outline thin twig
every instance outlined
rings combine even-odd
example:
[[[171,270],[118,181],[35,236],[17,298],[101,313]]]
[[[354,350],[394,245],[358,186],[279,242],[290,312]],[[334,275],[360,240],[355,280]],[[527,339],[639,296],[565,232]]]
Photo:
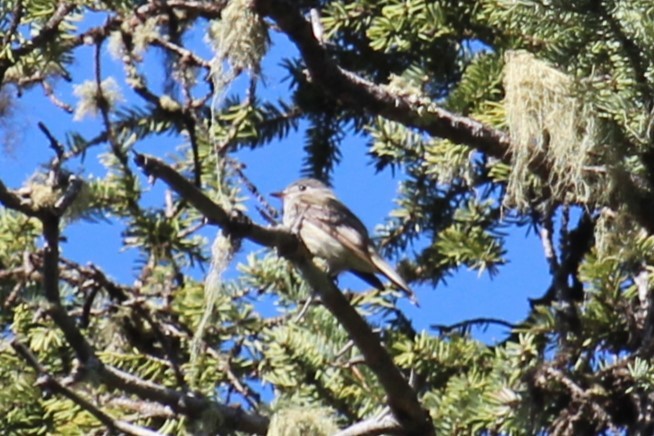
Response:
[[[260,214],[260,216],[270,224],[274,225],[278,224],[279,212],[273,207],[272,207],[265,197],[260,192],[256,186],[246,175],[243,170],[245,165],[228,157],[227,161],[230,165],[231,169],[235,172],[241,181],[254,197],[261,206],[257,205],[256,209]]]
[[[44,93],[56,107],[58,107],[67,113],[71,115],[74,111],[72,106],[62,101],[56,96],[52,87],[44,77],[39,82],[43,89]]]
[[[153,45],[160,47],[173,53],[179,56],[179,63],[200,67],[207,70],[211,70],[211,62],[200,57],[191,51],[185,48],[171,42],[161,37],[154,37],[151,41]]]
[[[516,325],[507,321],[500,319],[494,318],[478,317],[480,318],[475,318],[448,325],[436,324],[432,324],[429,328],[445,332],[449,332],[460,329],[466,329],[474,325],[486,325],[493,324],[504,327],[511,330],[515,329]]]

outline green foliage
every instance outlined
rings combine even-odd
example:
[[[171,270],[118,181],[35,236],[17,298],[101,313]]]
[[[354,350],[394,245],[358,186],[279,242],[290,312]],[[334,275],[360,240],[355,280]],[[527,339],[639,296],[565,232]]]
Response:
[[[0,349],[0,382],[4,388],[0,394],[0,427],[4,432],[37,435],[44,435],[52,432],[56,427],[50,418],[46,416],[46,411],[43,404],[41,390],[34,385],[36,377],[33,373],[25,372],[23,363],[20,359],[7,344],[1,344]]]
[[[31,251],[35,249],[36,239],[40,233],[40,223],[36,220],[27,218],[23,215],[4,209],[0,213],[0,263],[5,268],[21,265],[22,259],[19,254],[24,251]]]

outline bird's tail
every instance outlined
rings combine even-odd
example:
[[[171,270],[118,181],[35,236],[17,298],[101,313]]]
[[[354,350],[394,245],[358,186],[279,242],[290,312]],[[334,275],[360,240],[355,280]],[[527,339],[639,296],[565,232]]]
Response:
[[[404,292],[413,304],[419,307],[419,304],[416,295],[402,277],[396,272],[394,268],[390,265],[380,256],[376,253],[371,253],[371,259],[375,266],[379,271],[379,272],[385,276],[398,288]]]

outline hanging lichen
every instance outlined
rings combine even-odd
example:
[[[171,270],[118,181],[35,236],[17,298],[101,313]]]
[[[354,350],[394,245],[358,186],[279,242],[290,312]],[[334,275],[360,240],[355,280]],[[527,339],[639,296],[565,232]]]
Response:
[[[244,71],[248,71],[257,77],[260,73],[260,62],[267,50],[269,43],[268,33],[261,17],[255,12],[252,0],[231,0],[223,11],[221,20],[212,22],[209,30],[208,38],[215,50],[215,55],[212,61],[212,77],[216,96],[220,96],[231,82]]]
[[[511,137],[512,172],[509,178],[505,205],[526,208],[537,183],[531,175],[534,167],[544,165],[549,176],[548,182],[552,197],[561,201],[588,202],[594,189],[585,171],[591,163],[591,156],[598,143],[597,121],[590,104],[585,103],[575,92],[575,83],[572,78],[524,51],[507,52],[504,76],[506,118]]]
[[[251,0],[232,0],[224,9],[220,20],[212,22],[207,37],[216,52],[211,65],[211,74],[214,90],[209,132],[215,161],[215,170],[217,185],[217,191],[213,200],[227,210],[231,210],[237,207],[235,199],[236,192],[230,189],[227,182],[228,177],[225,166],[225,161],[217,149],[216,131],[212,126],[215,119],[214,111],[229,84],[245,70],[257,77],[260,73],[260,62],[267,50],[269,41],[267,32],[263,20],[254,10],[254,6]],[[212,317],[219,296],[226,292],[222,282],[222,275],[238,248],[240,242],[220,232],[213,243],[210,270],[205,280],[205,303],[202,317],[191,344],[191,355],[192,381],[198,380],[198,372],[201,368],[202,339]]]
[[[302,407],[293,407],[281,409],[274,414],[271,420],[267,436],[297,436],[308,435],[323,436],[332,435],[338,432],[338,427],[335,422],[333,414],[328,408]]]

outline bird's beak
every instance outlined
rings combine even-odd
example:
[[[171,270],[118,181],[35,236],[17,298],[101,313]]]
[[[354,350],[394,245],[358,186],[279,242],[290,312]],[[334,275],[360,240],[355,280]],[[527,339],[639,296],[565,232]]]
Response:
[[[272,196],[278,198],[283,198],[284,196],[284,192],[274,192],[270,194]]]

